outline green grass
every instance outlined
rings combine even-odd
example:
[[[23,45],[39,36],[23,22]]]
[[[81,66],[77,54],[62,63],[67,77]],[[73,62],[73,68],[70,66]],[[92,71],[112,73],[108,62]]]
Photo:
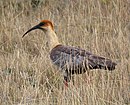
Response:
[[[3,105],[130,105],[130,41],[129,37],[130,33],[129,27],[126,27],[130,19],[130,11],[129,7],[130,3],[129,0],[10,0],[1,0],[0,3],[0,104]],[[52,21],[55,26],[55,30],[61,42],[66,45],[79,46],[95,54],[109,58],[118,63],[116,70],[111,72],[103,70],[93,70],[81,75],[74,75],[74,85],[72,81],[71,81],[67,90],[64,86],[63,81],[63,77],[61,73],[51,62],[49,58],[49,52],[46,37],[43,32],[39,31],[39,30],[29,33],[29,35],[22,39],[22,36],[28,29],[37,24],[43,19],[47,19]]]

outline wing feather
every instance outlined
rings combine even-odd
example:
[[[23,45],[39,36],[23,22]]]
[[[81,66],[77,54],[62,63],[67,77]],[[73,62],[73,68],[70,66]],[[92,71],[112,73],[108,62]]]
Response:
[[[116,63],[113,62],[109,59],[103,57],[97,56],[80,48],[67,46],[61,45],[59,45],[52,49],[52,50],[50,54],[50,57],[54,63],[55,64],[59,67],[63,69],[63,68],[67,68],[68,70],[72,69],[71,70],[75,71],[80,68],[85,69],[106,69],[111,70],[115,69],[115,67]]]

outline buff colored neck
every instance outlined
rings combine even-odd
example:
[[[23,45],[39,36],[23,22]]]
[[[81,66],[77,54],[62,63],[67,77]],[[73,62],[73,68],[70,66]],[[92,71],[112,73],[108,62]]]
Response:
[[[56,34],[53,30],[49,30],[47,31],[46,32],[47,37],[48,41],[49,47],[50,50],[54,48],[56,46],[60,44],[58,40],[58,38]]]

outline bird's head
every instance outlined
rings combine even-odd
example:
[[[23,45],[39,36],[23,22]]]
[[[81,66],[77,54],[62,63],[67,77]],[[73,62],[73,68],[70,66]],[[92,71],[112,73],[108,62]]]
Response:
[[[45,32],[52,30],[54,30],[52,22],[48,20],[42,20],[39,24],[33,27],[26,32],[22,37],[23,37],[28,33],[32,31],[32,30],[39,29],[43,30]]]

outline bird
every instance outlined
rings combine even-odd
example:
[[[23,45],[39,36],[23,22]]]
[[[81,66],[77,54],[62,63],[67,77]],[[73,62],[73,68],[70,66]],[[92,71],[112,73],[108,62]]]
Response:
[[[54,32],[54,27],[53,23],[49,20],[42,20],[40,23],[34,26],[27,31],[23,34],[22,38],[30,32],[34,30],[39,29],[43,31],[47,38],[48,43],[49,47],[49,52],[50,58],[54,65],[56,65],[61,72],[63,73],[64,79],[64,83],[68,88],[68,84],[72,78],[72,75],[75,74],[81,74],[86,72],[87,70],[102,69],[110,71],[114,70],[117,64],[110,59],[100,56],[93,54],[81,48],[73,46],[69,46],[61,44],[55,31]]]

